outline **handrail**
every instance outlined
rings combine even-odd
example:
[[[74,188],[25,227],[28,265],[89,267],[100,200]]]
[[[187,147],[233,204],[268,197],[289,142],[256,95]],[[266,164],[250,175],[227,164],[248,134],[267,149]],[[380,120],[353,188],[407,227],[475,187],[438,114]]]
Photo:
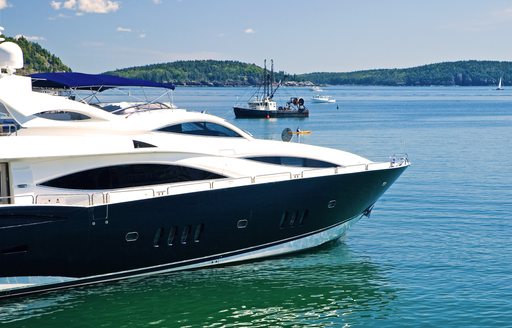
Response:
[[[409,165],[410,163],[407,153],[399,153],[397,154],[393,154],[390,158],[390,167],[399,167],[405,165]]]
[[[0,126],[0,136],[5,136],[13,134],[17,135],[18,127],[16,124],[10,123],[1,123]]]
[[[374,162],[326,168],[305,169],[299,173],[285,172],[261,175],[233,178],[188,182],[157,186],[149,188],[147,187],[91,193],[59,194],[22,195],[18,196],[0,197],[0,205],[15,205],[38,204],[83,206],[102,205],[119,202],[135,200],[145,198],[151,198],[193,192],[225,188],[264,183],[297,179],[301,179],[340,174],[347,174],[357,172],[393,168],[399,167],[410,164],[407,154],[394,154],[389,158],[389,162]]]

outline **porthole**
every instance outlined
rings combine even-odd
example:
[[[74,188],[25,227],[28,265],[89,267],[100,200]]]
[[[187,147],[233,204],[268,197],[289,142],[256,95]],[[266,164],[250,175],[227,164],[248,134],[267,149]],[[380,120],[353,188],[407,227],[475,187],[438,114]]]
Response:
[[[280,224],[280,228],[283,228],[285,224],[286,220],[287,222],[288,212],[284,211],[281,217]]]
[[[330,209],[334,208],[336,205],[336,200],[332,200],[328,202],[328,206],[326,206]]]
[[[195,229],[194,234],[194,242],[199,242],[200,240],[203,228],[203,224],[198,224]]]
[[[176,226],[172,226],[170,229],[167,240],[167,244],[168,246],[172,246],[175,240],[176,235],[177,231],[177,227]]]
[[[186,244],[190,231],[191,228],[190,225],[188,225],[184,227],[181,237],[181,242],[182,244]]]
[[[298,211],[294,212],[292,212],[290,216],[289,226],[290,224],[290,226],[294,226],[295,224],[296,219],[298,215]]]
[[[128,242],[133,242],[138,240],[139,236],[138,232],[128,232],[125,237],[125,240]]]
[[[309,211],[307,210],[305,210],[301,212],[298,220],[298,225],[301,226],[303,225],[305,220],[306,220],[309,213]]]
[[[159,247],[160,245],[161,240],[163,236],[164,230],[163,228],[158,228],[155,233],[153,241],[153,246],[155,247]]]
[[[246,228],[248,225],[248,220],[244,219],[242,219],[237,222],[237,228],[242,229]]]

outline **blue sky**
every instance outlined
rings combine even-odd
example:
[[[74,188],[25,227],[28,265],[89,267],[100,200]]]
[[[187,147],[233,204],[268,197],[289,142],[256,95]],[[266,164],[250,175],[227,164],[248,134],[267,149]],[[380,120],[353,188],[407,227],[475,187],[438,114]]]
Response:
[[[402,68],[446,61],[477,59],[482,60],[512,60],[512,44],[508,34],[512,29],[512,1],[488,0],[433,0],[425,1],[401,0],[173,0],[0,0],[0,23],[8,36],[24,35],[29,39],[37,42],[59,57],[76,72],[98,73],[113,69],[179,60],[198,59],[235,60],[262,65],[265,58],[273,58],[276,70],[283,70],[289,73],[324,72],[341,72],[377,68]]]

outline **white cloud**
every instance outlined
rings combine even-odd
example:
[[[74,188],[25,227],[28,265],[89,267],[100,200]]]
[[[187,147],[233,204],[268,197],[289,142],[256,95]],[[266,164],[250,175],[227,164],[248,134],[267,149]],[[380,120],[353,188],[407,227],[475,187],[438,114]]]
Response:
[[[111,0],[67,0],[65,1],[54,1],[50,2],[50,6],[55,10],[65,9],[70,10],[76,11],[77,15],[81,15],[85,13],[91,13],[104,14],[117,11],[120,7],[120,2]],[[6,0],[0,0],[1,2]]]
[[[4,9],[11,6],[7,1],[8,0],[0,0],[0,10]]]
[[[132,32],[132,29],[128,28],[121,27],[117,27],[117,32]]]
[[[63,7],[66,9],[72,10],[76,9],[76,0],[68,0],[63,3]]]
[[[494,13],[494,15],[500,18],[506,18],[504,19],[511,18],[512,18],[512,7],[508,7],[508,8],[503,9]]]
[[[71,17],[62,13],[57,14],[59,15],[53,16],[48,17],[48,20],[53,21],[59,19],[66,19]]]
[[[162,3],[162,0],[152,0],[152,2],[156,5],[158,5]]]
[[[130,29],[132,28],[122,27],[117,27],[116,30],[117,32],[126,33],[136,33],[139,38],[144,38],[146,37],[146,33],[140,31],[134,30]]]
[[[255,32],[255,30],[251,28],[248,28],[244,30],[244,33],[249,34],[254,34]]]
[[[22,37],[29,41],[44,41],[47,40],[43,37],[39,36],[30,36],[18,34],[14,38],[17,40]]]
[[[52,1],[51,0],[50,5],[52,8],[52,9],[56,10],[60,10],[61,6],[62,6],[62,2]]]
[[[116,1],[106,0],[79,0],[79,10],[86,13],[106,13],[113,12],[117,11],[120,7],[120,3]]]

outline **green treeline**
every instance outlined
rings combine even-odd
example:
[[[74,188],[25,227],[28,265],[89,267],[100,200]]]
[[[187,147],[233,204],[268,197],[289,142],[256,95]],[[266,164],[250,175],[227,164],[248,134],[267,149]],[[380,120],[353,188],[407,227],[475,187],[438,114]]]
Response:
[[[345,84],[366,85],[411,86],[427,86],[431,85],[454,86],[485,86],[497,84],[501,77],[506,85],[510,85],[512,78],[512,62],[486,61],[479,61],[473,60],[467,61],[447,62],[403,69],[383,69],[360,71],[345,73],[312,73],[299,75],[300,79],[308,80],[318,84],[342,85]]]
[[[106,74],[111,74],[131,78],[149,80],[166,83],[169,82],[182,85],[199,85],[214,86],[237,85],[254,85],[259,84],[263,76],[263,68],[253,64],[249,64],[236,61],[202,60],[195,60],[191,61],[178,61],[170,63],[155,64],[144,66],[127,68],[113,71],[106,72]],[[275,74],[275,81],[283,80],[284,72],[279,72]]]
[[[24,68],[17,71],[20,74],[30,74],[38,72],[67,72],[72,70],[68,66],[64,65],[60,59],[43,48],[37,43],[29,41],[22,37],[16,39],[9,37],[5,37],[6,41],[10,41],[19,45],[23,52],[24,58]]]
[[[289,75],[282,71],[276,72],[274,77],[275,81],[283,81],[289,84],[306,85],[312,84],[325,85],[376,85],[399,86],[427,86],[432,85],[455,86],[483,86],[496,85],[501,77],[505,85],[512,85],[512,62],[498,61],[481,61],[471,60],[469,61],[446,62],[402,69],[377,69],[342,73],[338,72],[321,72]],[[188,60],[126,68],[110,71],[105,73],[116,75],[159,82],[170,82],[181,85],[232,86],[257,85],[262,82],[263,76],[263,68],[257,65],[235,61],[205,60]],[[49,72],[72,71],[69,67],[63,64],[61,60],[36,43],[29,41],[22,37],[16,39],[8,37],[5,39],[16,43],[21,47],[24,54],[24,68],[18,72],[24,74],[39,72]]]
[[[275,73],[275,81],[283,80],[289,83],[307,84],[309,82],[322,85],[376,85],[399,86],[427,86],[432,85],[455,86],[481,86],[496,85],[501,77],[505,85],[512,85],[512,62],[486,61],[471,61],[448,62],[403,69],[380,69],[341,73],[322,72],[292,75],[286,75],[283,71]],[[248,64],[235,61],[195,60],[193,61],[184,61],[135,67],[112,71],[106,73],[132,78],[146,79],[158,82],[170,82],[186,85],[209,85],[213,86],[230,85],[257,85],[261,80],[264,69],[254,64]]]

